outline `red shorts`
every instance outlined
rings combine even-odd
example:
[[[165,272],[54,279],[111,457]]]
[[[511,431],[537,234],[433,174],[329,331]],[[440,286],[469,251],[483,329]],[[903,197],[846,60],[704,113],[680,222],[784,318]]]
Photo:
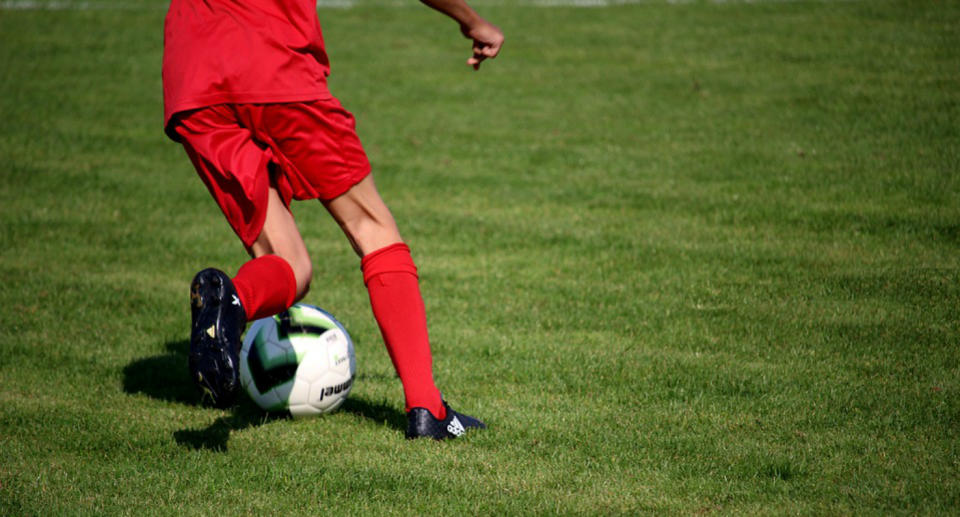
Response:
[[[262,104],[221,104],[179,114],[173,123],[175,131],[199,174],[234,230],[247,247],[251,246],[262,230],[267,209],[268,187],[275,186],[287,208],[292,199],[313,199],[330,200],[344,193],[370,173],[370,165],[356,132],[354,117],[333,98],[302,103]]]

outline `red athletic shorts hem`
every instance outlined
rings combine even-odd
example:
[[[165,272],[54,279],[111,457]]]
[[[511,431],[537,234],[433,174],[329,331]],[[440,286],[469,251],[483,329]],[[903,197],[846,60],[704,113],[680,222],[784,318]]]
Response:
[[[251,246],[262,230],[266,214],[269,186],[275,187],[287,208],[293,199],[302,200],[310,199],[331,200],[343,194],[370,173],[370,165],[356,132],[354,117],[334,98],[306,102],[261,104],[221,104],[179,114],[172,120],[173,128],[200,176],[234,231],[247,247]]]

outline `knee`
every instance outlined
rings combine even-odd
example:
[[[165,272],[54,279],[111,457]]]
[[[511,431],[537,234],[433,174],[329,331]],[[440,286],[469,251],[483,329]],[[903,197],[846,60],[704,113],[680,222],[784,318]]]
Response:
[[[313,271],[311,260],[308,253],[304,250],[299,253],[290,253],[278,254],[289,266],[293,274],[296,288],[296,292],[294,302],[301,300],[308,292],[310,287]]]
[[[312,265],[308,257],[306,260],[297,260],[296,263],[291,263],[291,267],[293,270],[296,283],[296,291],[295,302],[300,300],[309,292],[313,271]]]
[[[354,186],[346,193],[332,200],[323,202],[325,206],[340,226],[357,252],[361,256],[388,245],[402,241],[395,220],[376,190],[371,175]]]
[[[341,222],[342,228],[360,257],[371,252],[394,243],[403,242],[393,218],[384,220],[368,217],[358,217],[358,218]]]

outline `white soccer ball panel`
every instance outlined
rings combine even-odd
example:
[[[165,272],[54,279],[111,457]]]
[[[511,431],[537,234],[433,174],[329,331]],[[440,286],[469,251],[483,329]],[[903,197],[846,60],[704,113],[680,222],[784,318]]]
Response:
[[[324,346],[324,339],[321,335],[320,338],[300,338],[296,344],[303,353],[300,356],[299,366],[297,370],[297,378],[307,382],[313,382],[317,380],[330,368],[331,364],[328,358],[328,354]]]
[[[292,383],[292,388],[286,400],[290,406],[301,404],[309,403],[310,397],[311,385],[312,384],[296,377]]]
[[[323,338],[326,342],[326,351],[331,369],[342,372],[345,374],[352,375],[355,369],[355,359],[352,344],[342,330],[338,329],[334,329],[324,334]]]
[[[318,409],[325,412],[330,411],[339,406],[348,395],[352,386],[352,380],[350,376],[341,374],[334,371],[328,371],[319,379],[311,384],[309,404]]]

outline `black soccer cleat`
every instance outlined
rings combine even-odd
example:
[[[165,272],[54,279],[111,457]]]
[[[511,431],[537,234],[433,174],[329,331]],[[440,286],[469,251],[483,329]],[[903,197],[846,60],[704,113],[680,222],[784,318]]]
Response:
[[[429,410],[420,407],[412,408],[408,413],[408,427],[406,433],[406,439],[413,439],[427,437],[439,440],[458,437],[464,434],[470,428],[485,429],[486,425],[478,419],[454,411],[444,400],[443,402],[446,412],[446,418],[442,420],[436,418]]]
[[[241,345],[240,339],[246,323],[246,316],[231,280],[224,272],[210,268],[197,273],[191,285],[191,301],[192,323],[189,362],[190,373],[197,385],[211,397],[214,407],[225,408],[231,406],[239,393],[239,353]]]

